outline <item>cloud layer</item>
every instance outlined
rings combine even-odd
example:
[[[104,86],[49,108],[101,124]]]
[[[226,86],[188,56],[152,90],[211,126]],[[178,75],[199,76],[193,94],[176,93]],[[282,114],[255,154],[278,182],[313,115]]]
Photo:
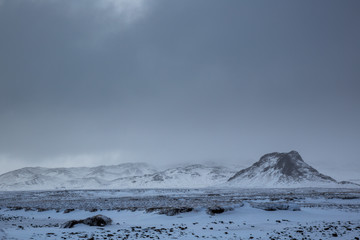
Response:
[[[3,169],[12,169],[21,165],[57,165],[62,156],[72,156],[76,165],[88,163],[75,156],[95,156],[100,164],[107,164],[104,157],[120,151],[119,161],[142,161],[154,163],[169,163],[210,160],[250,163],[266,152],[298,150],[310,164],[348,170],[355,166],[359,168],[357,149],[360,139],[359,84],[360,71],[357,65],[360,60],[359,5],[357,1],[296,2],[280,1],[241,2],[237,1],[164,1],[122,0],[86,1],[4,0],[0,8],[0,152]]]

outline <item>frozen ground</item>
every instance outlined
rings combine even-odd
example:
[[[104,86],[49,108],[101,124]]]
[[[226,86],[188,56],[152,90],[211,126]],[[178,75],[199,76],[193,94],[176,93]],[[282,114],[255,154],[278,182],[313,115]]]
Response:
[[[320,189],[308,188],[304,189],[197,189],[116,190],[39,191],[7,192],[0,192],[0,239],[360,239],[360,189]],[[92,227],[81,224],[67,230],[59,226],[68,220],[83,219],[97,214],[101,214],[110,217],[113,221],[112,225],[103,227]],[[210,215],[207,209],[219,206],[226,210],[220,214]]]

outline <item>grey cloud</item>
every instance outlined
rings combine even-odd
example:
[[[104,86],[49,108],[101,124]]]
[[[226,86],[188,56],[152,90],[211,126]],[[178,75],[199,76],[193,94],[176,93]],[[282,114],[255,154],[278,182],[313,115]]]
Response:
[[[94,1],[79,1],[76,12],[71,12],[71,1],[16,1],[4,1],[0,8],[0,132],[0,154],[22,159],[30,165],[42,164],[51,165],[52,160],[64,155],[95,154],[118,151],[129,153],[118,161],[143,161],[167,163],[213,159],[249,163],[267,152],[297,150],[311,163],[337,168],[350,169],[352,165],[360,168],[356,149],[360,139],[358,96],[360,71],[356,64],[360,61],[359,5],[357,1],[323,1],[315,2],[261,1],[257,2],[243,1],[149,1],[142,15],[130,24],[123,18],[114,16],[110,8],[99,8]]]

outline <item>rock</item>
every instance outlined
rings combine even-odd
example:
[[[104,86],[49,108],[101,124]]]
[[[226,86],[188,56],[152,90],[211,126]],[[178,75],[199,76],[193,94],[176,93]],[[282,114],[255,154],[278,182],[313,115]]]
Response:
[[[71,228],[75,226],[77,224],[85,224],[91,226],[99,226],[104,227],[102,226],[110,225],[112,222],[113,221],[109,218],[103,215],[97,215],[95,216],[80,220],[71,220],[64,223],[61,227],[64,228]]]
[[[112,223],[112,220],[109,218],[103,215],[95,215],[97,216],[90,217],[83,220],[83,223],[90,226],[104,226],[108,225]]]
[[[73,220],[71,220],[66,222],[62,225],[60,226],[63,228],[71,228],[75,225],[81,223],[81,221]]]
[[[65,208],[64,213],[69,213],[75,210],[76,209],[66,209]]]
[[[225,210],[224,208],[217,206],[213,206],[215,207],[210,207],[207,209],[207,213],[210,215],[220,214],[224,212]]]
[[[194,209],[192,208],[182,207],[184,208],[173,208],[161,209],[163,210],[159,211],[159,214],[164,214],[168,216],[173,216],[177,215],[181,213],[191,212]]]
[[[24,208],[22,207],[17,206],[13,207],[8,207],[9,209],[13,211],[14,210],[21,210]]]
[[[182,207],[178,208],[170,207],[162,207],[160,208],[150,208],[146,209],[147,214],[148,213],[155,212],[159,214],[163,214],[169,216],[173,216],[177,215],[181,213],[191,212],[194,209],[190,207]]]
[[[251,206],[254,208],[261,209],[267,211],[285,210],[294,211],[299,211],[301,210],[299,205],[297,204],[291,203],[280,203],[267,202],[263,203],[251,203]]]
[[[231,207],[225,207],[215,206],[211,206],[213,207],[208,207],[206,212],[208,213],[206,214],[212,215],[219,214],[223,213],[227,211],[231,211],[234,209]]]

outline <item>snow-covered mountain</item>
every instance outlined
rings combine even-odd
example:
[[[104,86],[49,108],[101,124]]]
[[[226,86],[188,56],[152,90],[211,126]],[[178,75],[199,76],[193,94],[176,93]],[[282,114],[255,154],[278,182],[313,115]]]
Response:
[[[113,189],[136,188],[191,188],[214,187],[240,187],[244,188],[257,187],[358,187],[360,185],[349,182],[338,182],[329,176],[323,175],[303,161],[303,160],[297,151],[292,151],[288,153],[272,153],[264,155],[261,159],[250,167],[239,171],[240,167],[227,167],[212,163],[210,164],[199,164],[181,165],[163,170],[159,170],[145,163],[128,163],[110,166],[87,167],[77,168],[39,168],[41,167],[23,168],[0,175],[0,190],[43,190],[66,189]]]
[[[330,177],[320,173],[315,169],[303,161],[299,153],[295,151],[292,151],[288,153],[280,153],[276,152],[267,154],[261,157],[259,161],[255,163],[251,166],[238,172],[228,180],[228,184],[233,187],[338,187],[347,185],[353,185],[350,182],[338,182],[334,179]],[[354,183],[353,187],[357,186]]]
[[[0,190],[27,190],[50,189],[74,189],[97,188],[104,188],[109,185],[111,181],[120,178],[127,178],[137,176],[141,176],[158,172],[155,168],[145,163],[125,163],[123,164],[108,166],[87,167],[69,168],[51,168],[29,167],[16,170],[0,175]]]
[[[143,176],[139,176],[128,178],[120,178],[112,181],[111,186],[114,188],[121,188],[125,186],[129,188],[197,188],[214,186],[225,182],[232,176],[236,173],[236,170],[231,169],[226,167],[214,166],[215,165],[210,166],[199,164],[193,164],[169,169],[152,174],[150,174]]]
[[[171,168],[163,171],[159,171],[152,167],[144,163],[127,163],[113,166],[102,166],[90,168],[23,168],[0,175],[0,190],[34,190],[57,189],[100,189],[143,188],[188,188],[207,187],[226,182],[236,171],[229,168],[216,166],[207,166],[199,164],[193,165],[189,165]]]

